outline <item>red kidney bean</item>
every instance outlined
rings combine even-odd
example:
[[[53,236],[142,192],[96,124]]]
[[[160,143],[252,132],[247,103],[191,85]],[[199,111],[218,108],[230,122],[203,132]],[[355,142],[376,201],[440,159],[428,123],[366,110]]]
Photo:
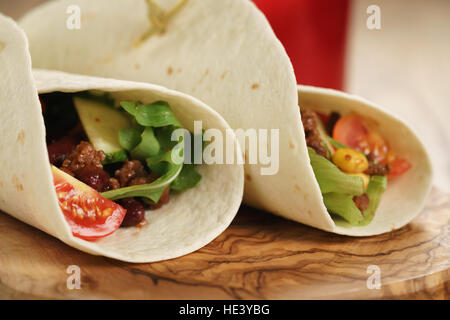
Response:
[[[50,163],[54,165],[59,167],[67,156],[75,149],[76,144],[74,139],[70,137],[64,137],[52,143],[47,146],[47,148],[49,156]]]
[[[122,227],[134,226],[138,224],[144,219],[145,215],[145,209],[142,203],[137,200],[134,198],[125,198],[120,200],[120,204],[127,210],[127,212],[121,226]]]
[[[163,191],[163,192],[159,200],[156,204],[150,205],[150,209],[153,210],[157,209],[168,203],[170,198],[169,193],[170,195],[170,186]]]
[[[106,190],[109,186],[109,180],[110,178],[108,173],[101,168],[94,165],[88,165],[76,171],[76,178],[88,185],[96,190],[101,192]]]

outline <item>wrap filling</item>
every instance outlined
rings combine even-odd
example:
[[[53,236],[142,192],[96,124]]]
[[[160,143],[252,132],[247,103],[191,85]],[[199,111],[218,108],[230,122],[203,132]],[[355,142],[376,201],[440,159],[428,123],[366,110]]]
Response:
[[[379,133],[369,120],[355,113],[343,115],[336,112],[325,114],[308,109],[301,109],[301,116],[311,164],[322,194],[326,208],[335,218],[339,217],[344,219],[352,225],[358,226],[367,225],[372,221],[381,199],[382,195],[386,190],[388,184],[388,180],[400,176],[411,168],[410,162],[403,158],[399,158],[390,148],[388,143]]]
[[[47,147],[59,204],[74,235],[87,240],[93,240],[109,235],[120,227],[142,226],[147,222],[145,218],[146,210],[156,210],[169,202],[172,193],[179,192],[195,187],[202,178],[192,164],[184,164],[184,136],[173,139],[172,134],[175,130],[183,128],[166,101],[161,101],[145,104],[135,101],[122,101],[118,104],[107,94],[84,92],[74,94],[56,92],[39,95],[46,128]]]

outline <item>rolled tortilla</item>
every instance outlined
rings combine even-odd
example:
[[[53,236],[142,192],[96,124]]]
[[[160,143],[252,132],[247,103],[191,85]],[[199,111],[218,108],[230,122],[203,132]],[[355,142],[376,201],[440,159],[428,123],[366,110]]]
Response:
[[[205,102],[224,116],[233,129],[279,129],[279,171],[273,175],[261,175],[261,169],[267,166],[261,163],[245,165],[246,178],[244,199],[246,203],[292,220],[328,231],[357,236],[377,234],[401,227],[420,212],[431,183],[430,163],[422,144],[405,124],[372,104],[358,98],[348,96],[332,91],[307,88],[305,95],[321,101],[347,101],[350,106],[340,103],[337,112],[356,105],[364,105],[361,110],[367,110],[369,116],[378,116],[381,124],[398,124],[388,137],[393,140],[393,148],[400,144],[398,139],[407,137],[405,155],[414,154],[413,164],[416,168],[402,177],[394,184],[403,188],[399,198],[399,187],[388,188],[376,218],[366,227],[337,226],[327,212],[311,166],[300,116],[297,84],[289,58],[264,16],[249,0],[189,0],[168,21],[163,31],[142,39],[153,26],[149,21],[147,3],[143,0],[130,1],[125,15],[121,0],[76,1],[82,17],[79,31],[64,28],[68,16],[62,14],[74,1],[62,0],[42,5],[25,16],[20,22],[30,38],[30,48],[34,62],[38,67],[156,83],[191,94]],[[413,179],[422,176],[418,183]],[[248,155],[248,144],[244,149]]]
[[[175,114],[185,128],[192,130],[194,120],[202,120],[204,129],[215,128],[224,133],[230,127],[219,114],[195,98],[156,85],[74,75],[58,72],[38,70],[33,73],[25,35],[10,19],[0,16],[0,112],[1,116],[0,141],[0,209],[21,220],[54,236],[71,246],[89,253],[131,262],[150,262],[174,258],[195,251],[213,240],[230,224],[238,209],[242,199],[244,174],[242,165],[199,165],[198,170],[202,176],[201,182],[194,188],[173,196],[168,204],[159,209],[146,212],[148,223],[141,227],[120,228],[112,234],[96,241],[87,241],[73,236],[58,204],[48,157],[45,136],[45,128],[37,93],[62,92],[75,92],[89,90],[110,93],[115,99],[138,100],[147,103],[157,100],[167,101]],[[236,158],[241,155],[235,136],[229,135],[236,147]]]
[[[431,163],[423,143],[405,123],[397,117],[389,113],[381,107],[362,98],[334,90],[305,86],[298,86],[300,106],[327,114],[334,111],[344,114],[356,112],[377,125],[378,132],[389,141],[390,148],[412,163],[412,168],[401,176],[389,182],[388,187],[382,198],[373,220],[367,226],[353,226],[341,219],[335,221],[330,218],[331,226],[330,231],[341,234],[355,236],[364,236],[385,233],[400,228],[410,222],[422,209],[432,184],[432,172]],[[311,183],[311,189],[317,194],[321,194],[318,183]],[[323,215],[329,215],[324,206]],[[302,211],[308,211],[307,207]]]

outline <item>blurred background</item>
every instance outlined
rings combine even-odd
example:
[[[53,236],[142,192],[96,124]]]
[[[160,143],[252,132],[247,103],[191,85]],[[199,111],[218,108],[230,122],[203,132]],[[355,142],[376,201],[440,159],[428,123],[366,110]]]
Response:
[[[299,83],[304,84],[337,89],[356,94],[381,105],[390,110],[405,120],[417,131],[432,155],[432,160],[435,170],[435,184],[445,191],[450,192],[450,160],[448,148],[450,148],[450,2],[445,0],[258,0],[252,0],[264,12],[291,59]],[[30,9],[47,0],[0,0],[0,12],[17,19]],[[373,11],[374,4],[378,12]]]

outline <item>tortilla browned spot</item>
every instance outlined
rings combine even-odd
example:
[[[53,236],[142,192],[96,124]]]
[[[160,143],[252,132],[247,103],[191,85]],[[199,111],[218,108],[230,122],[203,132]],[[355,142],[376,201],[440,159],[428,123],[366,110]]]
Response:
[[[259,84],[258,83],[255,83],[250,87],[254,90],[259,88]]]
[[[204,80],[209,73],[209,69],[206,69],[199,82],[199,84],[203,83]]]
[[[82,15],[80,20],[81,20],[82,23],[86,23],[94,19],[96,15],[96,14],[89,12],[87,13]]]
[[[293,141],[289,141],[289,147],[290,149],[294,149],[295,147],[295,145],[291,142]]]
[[[4,42],[0,41],[0,53],[6,46],[6,44]]]
[[[245,175],[245,176],[248,181],[251,182],[252,180],[251,176],[248,174]]]
[[[135,68],[136,70],[140,70],[140,64],[136,63],[138,64],[135,64]]]
[[[222,79],[226,78],[225,77],[228,73],[228,71],[224,71],[226,72],[223,72],[221,76],[220,75],[221,79]]]
[[[17,191],[23,191],[23,186],[20,182],[16,175],[13,175],[12,180],[12,182],[14,186]]]
[[[17,142],[18,142],[23,145],[24,144],[25,134],[24,130],[21,130],[18,135],[17,138]]]
[[[169,66],[167,69],[167,74],[170,75],[173,73],[173,68]]]
[[[296,190],[299,191],[301,191],[301,188],[296,184],[294,185]]]
[[[111,56],[104,56],[106,57],[101,57],[97,59],[96,58],[96,63],[103,64],[107,64],[113,61],[114,58]]]

